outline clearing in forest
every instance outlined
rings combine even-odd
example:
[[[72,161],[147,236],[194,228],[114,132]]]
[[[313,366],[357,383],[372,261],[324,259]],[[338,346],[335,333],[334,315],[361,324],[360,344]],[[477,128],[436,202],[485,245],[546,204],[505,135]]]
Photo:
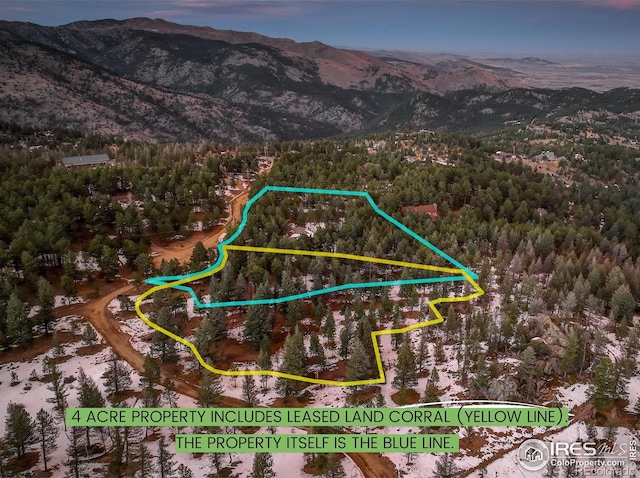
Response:
[[[217,246],[218,258],[214,264],[202,271],[184,275],[157,277],[146,281],[154,286],[139,296],[135,304],[136,311],[142,320],[151,327],[188,347],[203,367],[215,373],[231,376],[250,375],[266,375],[304,382],[340,386],[355,386],[384,383],[385,377],[377,337],[383,335],[398,334],[444,321],[437,304],[468,301],[485,293],[476,282],[477,275],[419,235],[380,209],[367,192],[290,187],[266,186],[248,201],[237,229]],[[329,293],[334,297],[347,291],[368,290],[372,295],[384,288],[384,295],[392,288],[401,289],[422,288],[426,285],[440,285],[445,293],[440,297],[429,296],[428,303],[434,318],[421,313],[416,322],[399,328],[385,327],[382,318],[371,334],[372,356],[375,360],[377,377],[360,380],[338,380],[329,373],[324,379],[317,371],[314,377],[273,370],[226,370],[212,366],[203,357],[204,353],[189,340],[160,326],[148,317],[141,308],[142,302],[154,293],[168,289],[186,292],[198,308],[242,311],[257,306],[287,307],[289,303],[306,301]],[[248,288],[235,297],[232,291],[221,298],[214,290],[226,267],[235,271],[244,271]],[[292,269],[301,270],[295,286],[267,287],[275,271],[287,276]],[[208,301],[190,284],[211,276],[214,300]],[[262,277],[270,294],[251,294]],[[463,295],[452,296],[446,286],[463,283]],[[378,302],[374,295],[370,303],[373,310]]]

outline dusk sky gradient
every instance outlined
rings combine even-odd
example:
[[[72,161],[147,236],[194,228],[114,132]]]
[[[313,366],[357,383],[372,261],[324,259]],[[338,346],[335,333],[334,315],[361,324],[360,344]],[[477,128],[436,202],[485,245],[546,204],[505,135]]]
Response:
[[[292,38],[297,41],[319,41],[335,46],[359,48],[466,54],[479,56],[500,55],[538,56],[552,58],[567,56],[612,57],[640,62],[640,0],[585,0],[555,1],[551,0],[381,1],[339,0],[296,1],[284,0],[131,0],[0,0],[0,20],[27,21],[45,25],[58,25],[80,20],[91,20],[109,18],[122,19],[136,17],[160,18],[178,23],[261,33],[268,36]]]

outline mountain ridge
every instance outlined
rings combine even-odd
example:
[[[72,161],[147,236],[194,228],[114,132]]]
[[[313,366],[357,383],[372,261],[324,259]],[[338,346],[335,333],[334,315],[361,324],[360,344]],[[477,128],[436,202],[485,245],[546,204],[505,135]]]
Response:
[[[124,20],[81,21],[57,27],[45,27],[29,23],[0,21],[0,120],[36,126],[67,126],[87,131],[153,141],[198,141],[204,139],[243,141],[316,138],[372,130],[421,127],[450,130],[491,128],[521,116],[555,115],[555,110],[572,110],[567,101],[590,108],[584,99],[600,104],[602,98],[585,91],[561,95],[528,89],[509,69],[486,65],[466,59],[443,55],[433,62],[416,60],[390,51],[384,59],[369,53],[335,48],[318,42],[298,43],[288,39],[275,39],[253,33],[180,25],[162,20],[139,18]],[[519,107],[504,107],[504,95],[514,91],[510,101]]]

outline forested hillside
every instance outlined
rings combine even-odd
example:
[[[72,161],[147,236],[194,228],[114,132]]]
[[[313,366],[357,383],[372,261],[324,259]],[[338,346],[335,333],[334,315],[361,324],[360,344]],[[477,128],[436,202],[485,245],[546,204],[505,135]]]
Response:
[[[197,141],[213,139],[251,142],[322,138],[366,132],[428,128],[440,131],[473,133],[495,131],[512,122],[521,124],[561,120],[573,125],[605,125],[627,132],[637,130],[640,91],[623,87],[600,93],[581,88],[549,89],[527,88],[516,71],[491,67],[463,59],[406,61],[393,57],[379,58],[364,52],[337,49],[318,42],[300,43],[253,34],[186,26],[145,18],[120,21],[77,22],[55,28],[28,23],[0,22],[0,119],[41,128],[72,127],[88,133],[119,136],[146,141]]]
[[[561,159],[553,173],[544,173],[547,162],[531,159],[545,145],[524,139],[531,132],[508,129],[486,137],[432,133],[386,133],[341,141],[273,142],[265,145],[177,144],[155,145],[80,134],[63,130],[44,132],[4,125],[0,155],[0,358],[3,363],[29,353],[45,364],[42,382],[48,384],[54,415],[71,403],[128,406],[176,406],[175,387],[200,406],[307,406],[374,406],[467,399],[512,400],[571,408],[575,416],[569,427],[587,427],[600,442],[614,443],[618,435],[634,433],[640,420],[638,306],[640,299],[640,190],[635,148],[550,133]],[[367,191],[381,210],[478,274],[484,295],[471,301],[438,305],[444,323],[371,341],[371,332],[419,323],[433,318],[426,303],[438,297],[459,297],[473,292],[466,282],[349,290],[276,304],[238,305],[201,311],[184,291],[157,291],[140,307],[156,324],[193,342],[209,364],[223,370],[272,370],[327,379],[365,380],[376,376],[373,348],[379,345],[388,383],[350,387],[321,387],[296,380],[246,377],[222,377],[203,369],[188,350],[163,333],[145,326],[132,310],[148,276],[171,276],[200,271],[216,262],[219,250],[189,238],[205,240],[208,231],[234,233],[232,199],[241,194],[255,195],[266,185]],[[256,201],[237,243],[268,247],[341,252],[410,262],[445,264],[444,259],[417,244],[358,200],[275,193]],[[204,303],[285,297],[338,284],[414,277],[406,270],[313,258],[235,251],[221,272],[189,284]],[[58,439],[65,444],[65,468],[71,471],[98,465],[106,477],[132,473],[149,461],[149,445],[160,462],[170,435],[153,444],[141,430],[110,429],[108,434],[89,428]],[[460,476],[490,465],[499,450],[509,451],[509,440],[487,429],[463,431],[460,457],[369,457],[408,473],[462,461]],[[82,340],[84,354],[103,341],[124,351],[133,373],[113,354],[102,358],[103,387],[74,370],[60,371],[55,364],[87,359],[79,353],[64,354]],[[107,167],[67,170],[54,159],[89,152],[107,152],[114,162]],[[239,470],[240,460],[213,454],[209,461],[191,456],[188,465],[215,475]],[[318,453],[295,462],[331,477],[342,458]],[[43,464],[45,455],[28,442],[34,461],[0,454],[0,467],[25,471]],[[73,309],[78,315],[59,319],[55,294],[89,301]],[[17,451],[14,423],[8,421],[2,441]],[[435,206],[436,216],[407,212],[404,206]],[[7,417],[37,413],[9,402]],[[39,374],[26,385],[12,376],[13,391],[40,384]],[[497,160],[497,150],[516,150],[518,159]],[[77,382],[77,395],[64,388],[65,378]],[[100,338],[89,323],[105,329]],[[90,308],[104,299],[104,308]],[[176,253],[181,259],[163,260]]]

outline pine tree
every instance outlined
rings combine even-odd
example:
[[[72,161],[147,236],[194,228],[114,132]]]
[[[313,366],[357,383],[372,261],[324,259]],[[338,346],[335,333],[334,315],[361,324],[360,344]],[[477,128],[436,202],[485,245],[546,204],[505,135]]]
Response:
[[[370,343],[372,339],[372,324],[370,320],[367,316],[363,316],[356,324],[356,329],[354,335],[354,340],[359,340],[364,344]],[[367,354],[368,352],[373,359],[373,348],[366,348]]]
[[[60,341],[60,338],[58,333],[54,330],[52,335],[52,339],[51,344],[53,351],[53,357],[57,359],[63,357],[65,352],[64,347]]]
[[[638,332],[636,328],[632,328],[629,332],[625,345],[623,353],[623,358],[626,364],[625,371],[628,376],[630,376],[638,370],[637,360],[638,352],[640,348],[640,340],[638,336]]]
[[[207,454],[209,455],[209,459],[214,476],[220,476],[220,473],[222,465],[222,455],[219,453],[215,452]]]
[[[587,440],[590,442],[595,442],[597,438],[597,429],[594,423],[590,422],[586,424],[586,428]]]
[[[481,354],[478,354],[475,366],[475,375],[471,381],[470,388],[472,391],[475,398],[486,397],[487,392],[491,375],[490,371],[485,361],[485,356]]]
[[[313,465],[316,469],[324,474],[328,469],[328,453],[318,453],[316,454],[311,454],[311,460]]]
[[[78,387],[78,399],[80,407],[93,408],[105,408],[105,401],[96,383],[91,378],[87,376],[82,368],[79,370]],[[87,455],[89,454],[89,449],[91,448],[90,437],[90,433],[91,427],[85,427],[85,444]],[[98,429],[102,432],[102,428]]]
[[[56,441],[59,434],[59,430],[54,421],[53,417],[47,412],[41,408],[36,415],[35,424],[35,433],[38,438],[44,464],[44,470],[48,471],[48,457],[57,447]]]
[[[190,468],[183,464],[180,464],[177,470],[178,478],[194,478],[194,475]]]
[[[636,401],[636,402],[633,409],[634,414],[636,414],[639,418],[640,421],[640,396]]]
[[[610,305],[612,314],[615,320],[620,320],[624,318],[631,321],[636,305],[636,301],[627,284],[622,284],[616,289],[611,298]]]
[[[340,344],[339,353],[343,360],[347,360],[349,356],[351,350],[352,336],[352,332],[350,326],[345,325],[341,330],[339,336],[340,340]]]
[[[270,342],[267,340],[261,344],[260,351],[258,359],[258,365],[263,371],[272,369],[272,365],[270,347]],[[267,382],[269,376],[265,374],[261,375],[261,380],[263,389],[266,389]]]
[[[125,447],[121,431],[121,427],[114,427],[112,435],[113,439],[113,443],[112,450],[109,456],[108,472],[112,476],[121,476],[125,464],[124,461]]]
[[[64,463],[68,468],[68,473],[66,476],[73,478],[80,478],[80,454],[81,442],[80,438],[81,434],[81,430],[77,427],[71,427],[68,434],[68,440],[69,444],[66,450],[67,454],[67,458]]]
[[[535,350],[530,346],[524,350],[521,362],[518,367],[517,372],[517,376],[521,383],[524,391],[524,397],[528,399],[532,398],[535,391],[537,376],[536,357]]]
[[[82,338],[83,345],[90,346],[97,342],[98,338],[97,334],[95,330],[91,325],[92,324],[87,323],[83,329]]]
[[[12,459],[12,454],[10,449],[0,436],[0,478],[7,478],[12,475],[13,471],[10,466],[9,461],[11,457]]]
[[[17,458],[23,458],[29,449],[36,441],[36,436],[34,433],[35,425],[30,415],[24,405],[11,402],[7,406],[5,422],[5,432],[4,441],[7,447],[13,449]]]
[[[129,369],[118,356],[114,353],[111,353],[109,360],[109,364],[103,376],[104,381],[103,384],[106,392],[117,399],[117,395],[122,391],[130,387],[132,383]]]
[[[560,370],[565,378],[568,373],[570,373],[577,371],[579,347],[579,338],[576,330],[572,329],[567,335],[567,341],[564,353],[560,362]]]
[[[370,358],[365,347],[359,339],[356,339],[351,356],[348,361],[347,366],[346,377],[347,381],[360,381],[369,378],[371,373]]]
[[[172,381],[167,378],[165,378],[162,384],[163,388],[162,393],[162,399],[167,406],[172,408],[176,408],[177,406],[178,395],[176,391],[175,387]]]
[[[462,322],[460,316],[451,304],[448,309],[447,317],[443,325],[443,329],[448,340],[457,333],[459,333],[462,326]]]
[[[247,407],[254,407],[258,405],[257,392],[254,378],[250,375],[246,375],[243,377],[242,394],[242,398],[246,403]]]
[[[107,281],[110,282],[113,280],[118,273],[119,267],[119,259],[116,251],[108,246],[104,245],[101,252],[98,262],[100,268]]]
[[[577,478],[580,476],[578,471],[576,465],[575,461],[571,460],[566,460],[566,464],[564,466],[564,478]]]
[[[334,317],[333,312],[328,306],[325,321],[323,327],[323,335],[327,338],[329,347],[333,348],[335,345],[335,338],[336,326]]]
[[[458,474],[458,469],[454,461],[453,457],[448,453],[444,453],[436,462],[436,468],[434,478],[456,478]]]
[[[296,294],[296,288],[291,276],[290,271],[286,269],[282,272],[280,284],[281,286],[280,296],[284,298],[292,296]],[[288,309],[292,302],[289,301],[281,303],[282,314],[286,317],[288,315]]]
[[[151,351],[153,356],[158,357],[165,363],[174,363],[178,360],[178,356],[176,346],[176,342],[173,338],[162,332],[155,330],[152,335]],[[177,335],[178,331],[177,328],[171,319],[171,314],[170,309],[166,306],[161,306],[155,315],[155,321],[158,326]]]
[[[342,465],[339,457],[334,454],[330,454],[328,458],[327,468],[326,472],[322,476],[325,478],[347,478],[346,473]]]
[[[255,453],[250,478],[274,478],[276,477],[275,473],[273,469],[273,461],[271,453]]]
[[[270,337],[272,332],[272,322],[269,316],[269,310],[265,304],[248,306],[247,318],[245,322],[244,335],[244,341],[257,351],[261,342],[266,337]],[[269,295],[269,289],[268,284],[264,283],[258,287],[255,295],[253,296],[253,300],[259,300],[266,299]]]
[[[31,343],[33,339],[33,333],[31,324],[27,316],[23,302],[18,296],[16,292],[11,294],[7,304],[6,313],[6,334],[8,343],[14,343],[24,348]]]
[[[235,283],[234,290],[234,297],[238,300],[245,300],[246,290],[246,278],[242,273],[238,273]]]
[[[207,314],[201,321],[194,331],[194,344],[200,355],[204,358],[210,357],[210,352],[209,350],[213,342],[212,337],[212,325],[209,319]]]
[[[599,359],[593,371],[593,378],[592,383],[589,388],[587,394],[592,403],[597,410],[601,410],[609,406],[617,397],[619,376],[615,366],[608,356],[604,356]]]
[[[416,364],[418,368],[418,374],[422,373],[423,369],[429,366],[430,360],[428,345],[428,333],[426,327],[422,327],[420,330],[420,336],[417,355],[416,360]]]
[[[380,306],[379,312],[381,315],[381,320],[386,319],[390,316],[393,310],[393,302],[390,297],[389,292],[389,288],[383,287],[381,291]]]
[[[280,371],[291,375],[304,376],[306,372],[306,366],[307,362],[306,353],[304,345],[304,340],[302,334],[297,327],[295,333],[289,336],[285,339],[283,360]],[[298,380],[283,378],[279,378],[276,384],[278,391],[284,396],[292,395],[304,388],[305,384]]]
[[[312,303],[311,317],[315,326],[320,327],[322,326],[323,320],[325,316],[325,312],[323,304],[321,298],[316,298]]]
[[[50,403],[54,403],[56,411],[64,418],[64,414],[67,407],[67,395],[68,397],[67,385],[64,380],[63,374],[56,363],[48,357],[45,357],[44,364],[44,373],[50,375],[51,378],[47,386],[48,389],[53,392],[53,397],[46,400]]]
[[[396,374],[392,382],[392,387],[399,391],[399,403],[404,405],[405,391],[418,384],[417,380],[415,358],[414,354],[409,344],[409,340],[405,339],[402,344],[398,353],[398,357],[395,368]]]
[[[150,355],[146,355],[143,364],[143,369],[140,380],[140,384],[144,390],[144,388],[153,388],[154,385],[159,383],[161,377],[161,373],[160,368],[155,359],[153,359]]]
[[[439,375],[437,369],[433,367],[430,376],[426,384],[424,394],[422,400],[425,403],[435,403],[439,402],[440,398],[440,393],[438,388],[439,382]]]
[[[441,340],[437,340],[435,344],[434,353],[434,361],[436,365],[442,364],[445,360],[446,358],[446,354]]]
[[[23,273],[28,283],[32,286],[36,284],[38,276],[38,265],[36,260],[33,256],[29,251],[26,250],[21,253],[20,261],[21,259]]]
[[[606,422],[606,426],[605,430],[604,439],[611,444],[615,443],[616,438],[618,434],[618,430],[619,424],[617,412],[615,408],[614,408],[611,413]]]
[[[219,407],[221,403],[221,397],[223,396],[224,390],[219,375],[206,370],[202,370],[202,377],[197,399],[199,406],[203,408]]]
[[[319,356],[322,352],[322,346],[319,339],[318,335],[316,332],[312,332],[310,336],[309,350],[310,354],[311,357],[315,357]]]
[[[404,318],[403,313],[401,307],[394,307],[392,327],[395,330],[402,328],[404,325]],[[402,337],[400,334],[392,334],[393,349],[397,351],[401,341]]]
[[[77,295],[77,290],[73,278],[65,274],[61,277],[60,284],[66,301],[69,302],[69,300],[75,298]]]
[[[301,300],[294,300],[287,303],[286,314],[286,321],[289,326],[295,326],[303,317],[303,304]]]
[[[49,334],[49,323],[55,319],[54,310],[54,306],[55,304],[53,290],[51,284],[45,277],[39,277],[37,285],[37,294],[38,304],[40,308],[39,313],[40,320],[44,327],[44,333]]]
[[[153,270],[153,262],[150,255],[146,253],[141,253],[136,256],[135,265],[138,271],[145,277],[149,276]]]
[[[227,337],[227,331],[226,314],[224,309],[220,307],[208,310],[206,317],[210,324],[210,336],[212,341],[217,342],[224,341]],[[214,301],[218,301],[217,296],[213,296],[211,300]]]
[[[160,369],[155,360],[150,355],[146,355],[143,365],[143,371],[140,380],[140,385],[142,388],[142,395],[143,407],[152,408],[159,406],[159,394],[155,387],[155,385],[159,383],[161,375]]]
[[[544,475],[543,473],[543,478],[558,478],[559,476],[559,471],[556,463],[550,460],[549,460],[545,468]]]
[[[237,386],[237,381],[238,375],[234,372],[238,371],[237,367],[236,362],[232,362],[227,371],[232,373],[230,378],[233,384],[233,388]]]
[[[175,478],[176,474],[176,465],[174,460],[166,445],[164,436],[162,434],[159,439],[157,462],[156,463],[156,476],[160,478]]]
[[[575,293],[571,291],[567,293],[567,294],[561,302],[559,306],[561,315],[563,319],[570,319],[573,315],[577,307],[577,299]]]
[[[191,272],[198,272],[202,270],[206,267],[207,259],[207,252],[204,246],[200,240],[194,246],[190,259],[189,268]]]
[[[153,458],[149,451],[144,442],[140,442],[138,452],[138,472],[137,476],[140,478],[152,478],[155,476],[155,472],[153,462]]]

